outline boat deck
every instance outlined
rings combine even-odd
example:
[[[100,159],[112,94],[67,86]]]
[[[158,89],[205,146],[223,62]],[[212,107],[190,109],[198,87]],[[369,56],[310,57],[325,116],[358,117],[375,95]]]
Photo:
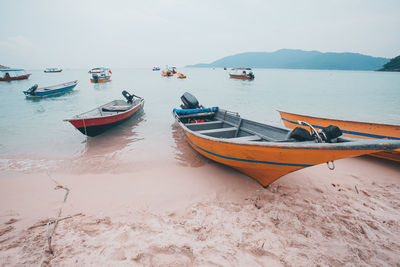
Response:
[[[115,100],[96,108],[84,113],[75,116],[73,119],[80,119],[85,118],[83,119],[94,118],[112,116],[125,112],[131,109],[139,104],[143,100],[139,99],[135,99],[132,104],[128,104],[125,100]]]

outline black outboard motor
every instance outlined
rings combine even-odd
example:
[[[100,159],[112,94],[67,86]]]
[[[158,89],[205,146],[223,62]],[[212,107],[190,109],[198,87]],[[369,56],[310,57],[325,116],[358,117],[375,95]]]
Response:
[[[34,95],[36,90],[37,90],[38,86],[36,83],[35,85],[28,89],[27,92],[28,94],[33,95]]]
[[[98,82],[98,78],[99,78],[97,74],[93,74],[92,77],[94,82],[97,83]]]
[[[122,95],[127,99],[127,103],[130,104],[134,103],[133,102],[132,100],[133,100],[134,95],[132,95],[128,92],[125,90],[123,92],[122,90]]]
[[[184,105],[181,105],[181,108],[184,109],[193,109],[200,108],[198,100],[191,94],[187,92],[185,92],[181,97],[181,99]]]

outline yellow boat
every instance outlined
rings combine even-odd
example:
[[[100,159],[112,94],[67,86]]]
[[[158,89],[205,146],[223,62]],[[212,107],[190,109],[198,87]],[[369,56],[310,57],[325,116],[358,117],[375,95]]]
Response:
[[[400,148],[400,141],[390,140],[371,140],[347,138],[335,136],[324,140],[314,131],[313,135],[303,129],[302,136],[287,129],[272,126],[241,118],[238,114],[214,107],[210,108],[202,108],[195,97],[186,92],[181,98],[184,104],[178,109],[172,110],[176,121],[182,130],[185,138],[192,148],[204,156],[218,162],[232,167],[253,178],[265,187],[286,174],[311,166],[344,158],[368,154],[384,150]],[[308,141],[299,141],[304,138]],[[326,136],[331,135],[327,132]]]
[[[342,120],[323,118],[315,117],[280,111],[278,111],[286,128],[293,129],[296,127],[304,127],[297,122],[300,121],[305,121],[312,125],[314,128],[319,129],[331,125],[335,125],[339,127],[343,133],[344,136],[354,138],[373,139],[400,140],[400,125],[394,125],[363,122]],[[382,158],[398,162],[400,162],[400,149],[392,151],[385,151],[371,154],[371,156]]]

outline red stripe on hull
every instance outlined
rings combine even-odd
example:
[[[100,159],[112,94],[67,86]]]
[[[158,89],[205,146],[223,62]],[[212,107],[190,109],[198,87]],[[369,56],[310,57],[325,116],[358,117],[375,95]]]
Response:
[[[23,75],[15,77],[4,78],[0,78],[0,81],[6,81],[19,80],[28,79],[31,74],[25,74],[27,75]]]
[[[247,76],[238,75],[234,75],[230,74],[230,75],[231,78],[242,79],[246,80],[255,79]]]

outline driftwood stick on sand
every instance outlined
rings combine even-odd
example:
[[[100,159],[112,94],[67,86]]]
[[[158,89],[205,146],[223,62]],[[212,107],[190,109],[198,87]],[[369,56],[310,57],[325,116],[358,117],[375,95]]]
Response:
[[[56,221],[50,221],[46,224],[47,226],[47,230],[46,228],[47,234],[48,244],[49,248],[49,252],[53,255],[54,255],[54,251],[53,251],[51,246],[52,236],[53,236],[61,216],[62,210],[63,207],[67,199],[70,189],[67,188],[60,184],[55,180],[51,177],[49,173],[47,173],[50,179],[54,181],[57,185],[54,189],[54,190],[63,189],[66,191],[63,202],[60,208],[56,219],[54,220]],[[52,224],[54,225],[52,229],[50,229],[50,228]]]

